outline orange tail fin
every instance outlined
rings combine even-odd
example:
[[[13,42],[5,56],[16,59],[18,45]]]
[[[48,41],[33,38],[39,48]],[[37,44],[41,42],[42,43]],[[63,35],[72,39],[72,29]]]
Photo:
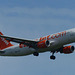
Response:
[[[9,47],[13,46],[11,43],[3,38],[0,37],[0,50],[2,50]],[[4,35],[1,33],[0,31],[0,35]]]

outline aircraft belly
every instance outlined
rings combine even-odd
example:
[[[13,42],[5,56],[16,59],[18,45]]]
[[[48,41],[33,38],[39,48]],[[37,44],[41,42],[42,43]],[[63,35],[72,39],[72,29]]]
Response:
[[[15,48],[11,48],[7,49],[5,53],[1,54],[0,55],[3,56],[23,56],[32,54],[35,50],[35,49],[27,47],[22,48],[16,47]]]

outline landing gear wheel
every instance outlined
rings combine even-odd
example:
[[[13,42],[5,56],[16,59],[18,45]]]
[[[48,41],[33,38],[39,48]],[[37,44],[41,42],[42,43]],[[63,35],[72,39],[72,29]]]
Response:
[[[50,59],[51,59],[55,60],[56,58],[56,57],[52,55],[51,57],[50,55]]]
[[[33,55],[35,56],[39,56],[39,53],[38,52],[34,52]]]

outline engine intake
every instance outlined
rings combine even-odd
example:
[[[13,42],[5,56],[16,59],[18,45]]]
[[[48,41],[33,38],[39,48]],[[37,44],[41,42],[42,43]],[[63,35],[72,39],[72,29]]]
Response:
[[[60,52],[61,53],[68,54],[73,53],[74,49],[74,46],[67,46],[63,48]]]
[[[50,46],[50,42],[48,40],[45,40],[38,42],[37,45],[38,48],[46,48]]]

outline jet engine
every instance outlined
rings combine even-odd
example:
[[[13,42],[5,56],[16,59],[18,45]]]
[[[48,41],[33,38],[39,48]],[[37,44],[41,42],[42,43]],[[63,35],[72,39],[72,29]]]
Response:
[[[63,49],[59,52],[61,53],[68,54],[73,53],[74,49],[74,46],[65,46],[67,47],[63,47]]]
[[[48,40],[45,40],[38,42],[37,45],[38,48],[46,48],[50,46],[50,42]]]

